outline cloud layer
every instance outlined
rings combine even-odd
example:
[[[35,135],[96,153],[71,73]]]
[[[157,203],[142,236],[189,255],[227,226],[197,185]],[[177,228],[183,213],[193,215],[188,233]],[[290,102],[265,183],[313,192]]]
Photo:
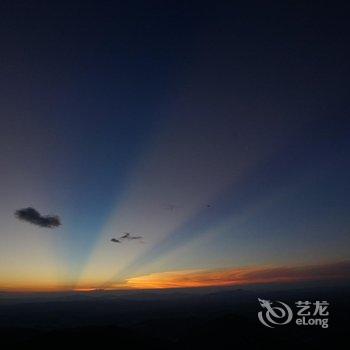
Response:
[[[176,271],[156,273],[132,278],[127,280],[127,285],[132,288],[178,288],[193,287],[220,286],[241,285],[267,283],[287,283],[336,279],[339,280],[346,279],[350,279],[350,260],[342,262],[318,265],[293,266],[273,267],[253,267],[213,270],[198,270]]]
[[[15,216],[20,220],[36,225],[40,227],[50,228],[54,228],[60,226],[61,224],[60,218],[57,216],[48,215],[46,216],[42,216],[38,211],[31,207],[27,207],[27,208],[20,209],[15,212]]]

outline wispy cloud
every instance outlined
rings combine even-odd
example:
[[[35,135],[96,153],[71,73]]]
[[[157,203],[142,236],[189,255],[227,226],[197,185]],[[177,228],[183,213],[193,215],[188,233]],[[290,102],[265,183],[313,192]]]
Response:
[[[119,238],[122,240],[142,240],[143,237],[142,236],[134,235],[130,234],[132,233],[126,232]]]
[[[41,215],[38,211],[31,207],[27,207],[27,208],[20,209],[16,211],[15,212],[15,216],[20,220],[42,227],[49,228],[53,228],[57,227],[61,225],[61,222],[59,217],[55,215],[49,215],[45,216]]]
[[[191,287],[220,286],[241,285],[267,283],[286,283],[335,279],[350,279],[350,261],[344,261],[342,262],[314,265],[271,267],[251,267],[211,270],[196,270],[174,271],[157,273],[131,278],[127,280],[127,285],[132,288],[180,288]]]

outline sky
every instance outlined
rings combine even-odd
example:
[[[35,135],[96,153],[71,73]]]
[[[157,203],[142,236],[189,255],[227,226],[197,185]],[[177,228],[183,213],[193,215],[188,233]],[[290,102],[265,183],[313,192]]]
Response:
[[[280,2],[273,4],[213,2],[109,1],[40,2],[12,1],[0,3],[1,74],[0,120],[0,290],[39,290],[180,287],[313,279],[349,277],[350,228],[349,203],[350,152],[348,85],[350,53],[349,44],[348,8],[309,2]],[[29,206],[42,215],[59,215],[59,227],[45,227],[18,219],[15,212]],[[111,243],[112,238],[118,239],[125,231],[143,238]]]

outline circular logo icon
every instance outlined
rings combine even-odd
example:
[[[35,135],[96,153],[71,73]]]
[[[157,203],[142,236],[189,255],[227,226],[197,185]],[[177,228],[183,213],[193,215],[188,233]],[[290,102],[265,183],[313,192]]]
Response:
[[[264,300],[259,298],[259,302],[264,310],[258,313],[258,317],[261,323],[265,326],[270,328],[274,328],[274,325],[283,325],[287,324],[292,320],[293,314],[291,308],[286,304],[280,301],[276,301],[272,302],[268,300]]]

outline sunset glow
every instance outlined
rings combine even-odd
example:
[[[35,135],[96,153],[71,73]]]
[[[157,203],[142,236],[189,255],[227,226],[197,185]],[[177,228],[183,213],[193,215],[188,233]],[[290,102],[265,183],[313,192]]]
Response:
[[[149,289],[198,287],[217,286],[241,286],[254,284],[285,283],[294,283],[310,281],[327,280],[335,280],[350,279],[350,262],[343,262],[336,264],[328,264],[308,266],[261,267],[250,267],[231,269],[224,269],[209,271],[200,270],[196,271],[175,271],[159,273],[154,273],[149,275],[132,278],[127,280],[127,285],[132,288]]]
[[[267,10],[260,20],[260,11],[234,9],[235,2],[223,2],[214,10],[185,3],[190,8],[172,9],[164,0],[155,11],[147,0],[140,6],[110,4],[97,10],[90,4],[57,5],[44,2],[37,6],[23,1],[6,12],[7,1],[1,8],[3,80],[0,113],[0,291],[93,290],[194,287],[286,282],[317,279],[326,261],[336,270],[338,262],[350,259],[349,208],[350,151],[347,75],[349,60],[342,52],[347,46],[348,37],[342,27],[336,36],[332,31],[343,22],[334,19],[331,25],[320,25],[330,17],[313,21],[314,11],[300,17],[304,24],[295,20],[303,10],[297,6],[291,12],[278,2],[276,12]],[[125,234],[138,239],[125,239]]]

